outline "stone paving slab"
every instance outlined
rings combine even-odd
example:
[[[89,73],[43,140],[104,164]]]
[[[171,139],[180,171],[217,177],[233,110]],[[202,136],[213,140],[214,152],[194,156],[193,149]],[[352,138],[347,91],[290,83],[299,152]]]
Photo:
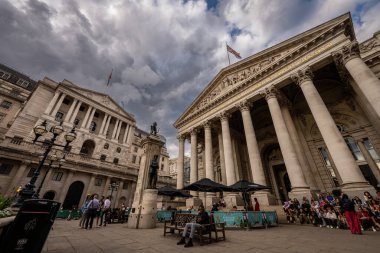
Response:
[[[274,252],[284,253],[288,252],[317,253],[331,252],[338,253],[342,252],[346,253],[377,252],[380,246],[380,232],[365,231],[361,236],[351,234],[348,230],[344,230],[295,225],[284,225],[267,229],[241,230],[226,231],[227,241],[220,242],[202,246],[195,240],[193,249],[175,245],[179,238],[178,235],[171,235],[163,236],[163,228],[162,224],[158,224],[158,228],[143,230],[128,229],[126,224],[112,224],[106,227],[96,228],[89,230],[79,229],[77,221],[57,220],[54,225],[54,230],[52,230],[42,252],[45,253],[119,253],[143,253],[200,252],[216,253],[223,252],[240,253],[252,252],[256,253],[267,252]]]

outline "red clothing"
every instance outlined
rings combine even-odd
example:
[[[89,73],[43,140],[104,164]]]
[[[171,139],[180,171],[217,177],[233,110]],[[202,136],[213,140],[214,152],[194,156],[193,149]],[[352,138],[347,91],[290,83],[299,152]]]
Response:
[[[254,211],[260,211],[260,206],[258,202],[256,202],[255,205]]]
[[[360,224],[358,219],[354,211],[345,211],[344,213],[348,224],[350,228],[352,234],[362,234]]]

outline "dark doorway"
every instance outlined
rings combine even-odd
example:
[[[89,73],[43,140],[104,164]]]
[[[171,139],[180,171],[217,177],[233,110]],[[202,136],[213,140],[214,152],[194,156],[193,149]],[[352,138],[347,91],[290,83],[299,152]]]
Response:
[[[76,181],[71,184],[69,188],[65,199],[63,205],[62,204],[63,209],[71,209],[74,207],[78,207],[83,191],[84,187],[84,184],[80,181]]]
[[[364,177],[370,184],[376,188],[377,188],[378,183],[375,176],[374,175],[371,169],[368,164],[364,164],[366,165],[359,165],[359,167]]]
[[[54,200],[55,194],[55,192],[53,191],[48,191],[43,195],[43,199],[45,199]]]
[[[272,166],[275,177],[276,182],[277,184],[279,195],[281,202],[288,200],[288,194],[291,190],[291,185],[288,174],[286,170],[285,164],[280,164],[278,165],[274,165]]]

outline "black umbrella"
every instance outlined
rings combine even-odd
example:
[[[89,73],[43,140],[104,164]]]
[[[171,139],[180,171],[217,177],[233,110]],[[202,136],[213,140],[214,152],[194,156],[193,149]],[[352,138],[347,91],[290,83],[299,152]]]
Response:
[[[245,192],[261,190],[265,189],[269,189],[268,187],[250,182],[246,180],[241,180],[229,186],[233,191],[238,192]]]
[[[193,196],[181,190],[176,189],[170,186],[165,186],[158,189],[158,195],[161,195],[173,197],[178,197],[189,198]]]
[[[265,189],[269,189],[268,187],[250,182],[246,180],[241,180],[229,186],[235,192],[242,192],[244,200],[245,208],[247,211],[247,205],[248,200],[246,198],[247,192],[261,190]]]
[[[225,185],[217,183],[207,178],[204,178],[187,186],[183,188],[183,190],[187,190],[205,192],[215,192],[228,191],[230,192],[234,190]]]

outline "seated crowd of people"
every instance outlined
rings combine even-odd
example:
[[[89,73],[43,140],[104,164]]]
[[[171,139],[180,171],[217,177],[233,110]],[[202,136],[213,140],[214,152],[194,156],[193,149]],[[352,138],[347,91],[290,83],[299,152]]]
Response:
[[[322,194],[318,194],[317,198],[313,198],[309,201],[306,197],[303,198],[301,204],[295,197],[295,199],[284,202],[283,208],[286,214],[288,223],[295,223],[299,222],[301,224],[307,223],[315,226],[342,229],[351,229],[351,233],[361,234],[361,231],[369,229],[375,231],[380,230],[380,190],[374,198],[369,192],[365,192],[362,199],[356,196],[351,200],[344,194],[341,196],[335,196],[330,193]],[[356,233],[354,227],[356,226],[358,227]]]

